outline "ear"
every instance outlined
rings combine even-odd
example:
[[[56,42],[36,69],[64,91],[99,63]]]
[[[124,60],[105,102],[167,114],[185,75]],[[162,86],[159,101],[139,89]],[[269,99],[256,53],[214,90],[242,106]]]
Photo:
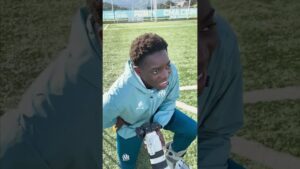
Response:
[[[134,69],[136,73],[140,76],[141,74],[141,68],[137,67],[134,68]]]

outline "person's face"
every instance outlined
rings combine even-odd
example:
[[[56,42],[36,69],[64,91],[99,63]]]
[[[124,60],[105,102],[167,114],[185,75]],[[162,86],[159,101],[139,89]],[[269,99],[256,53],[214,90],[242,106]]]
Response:
[[[169,83],[168,78],[171,72],[170,63],[170,62],[167,51],[166,50],[162,50],[154,53],[145,57],[140,66],[135,67],[135,70],[137,73],[141,78],[147,88],[154,88],[159,90],[163,89],[167,87]]]

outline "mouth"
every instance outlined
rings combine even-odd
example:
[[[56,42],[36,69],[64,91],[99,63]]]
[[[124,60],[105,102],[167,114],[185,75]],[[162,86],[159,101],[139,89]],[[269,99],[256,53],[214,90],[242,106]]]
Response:
[[[165,82],[162,82],[159,84],[160,88],[166,88],[168,86],[169,82],[167,81],[163,81]]]

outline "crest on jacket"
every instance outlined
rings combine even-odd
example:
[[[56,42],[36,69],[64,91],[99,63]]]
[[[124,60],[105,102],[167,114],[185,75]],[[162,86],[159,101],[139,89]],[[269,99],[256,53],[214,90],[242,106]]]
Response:
[[[137,106],[136,110],[143,110],[144,108],[144,103],[141,101],[140,101]]]

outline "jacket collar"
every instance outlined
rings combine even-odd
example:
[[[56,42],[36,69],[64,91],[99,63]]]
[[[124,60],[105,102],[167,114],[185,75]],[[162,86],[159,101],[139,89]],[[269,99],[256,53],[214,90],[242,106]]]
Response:
[[[156,90],[154,89],[147,89],[141,79],[136,73],[134,70],[132,62],[130,60],[126,63],[125,68],[125,75],[128,79],[129,83],[136,87],[137,88],[144,93],[151,93]]]

